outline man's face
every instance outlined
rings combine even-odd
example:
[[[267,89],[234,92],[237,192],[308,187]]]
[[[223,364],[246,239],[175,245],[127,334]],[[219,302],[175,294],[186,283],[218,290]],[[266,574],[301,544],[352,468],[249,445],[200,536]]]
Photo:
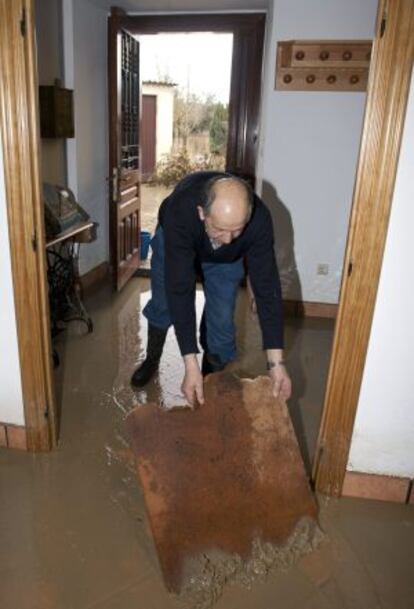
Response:
[[[231,179],[227,179],[219,182],[214,186],[215,194],[214,200],[207,214],[202,206],[198,206],[198,211],[200,219],[204,223],[206,231],[214,246],[219,247],[222,245],[229,244],[234,240],[240,236],[249,220],[250,212],[248,201],[244,187],[238,182]]]
[[[206,231],[209,237],[219,246],[231,243],[235,239],[242,233],[247,223],[246,217],[242,222],[239,218],[234,222],[222,221],[213,214],[205,215],[201,207],[199,207],[199,211],[200,219],[204,222]]]

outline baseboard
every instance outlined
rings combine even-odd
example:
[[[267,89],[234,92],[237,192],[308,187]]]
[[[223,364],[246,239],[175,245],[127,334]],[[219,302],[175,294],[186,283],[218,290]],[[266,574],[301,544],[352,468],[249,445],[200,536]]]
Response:
[[[83,290],[88,290],[106,280],[109,276],[109,265],[108,261],[104,261],[80,277],[80,282]]]
[[[0,423],[0,447],[16,449],[23,450],[27,450],[27,443],[26,428],[22,426]]]
[[[285,315],[297,317],[314,317],[335,319],[337,314],[338,305],[336,304],[317,302],[300,301],[296,300],[283,300],[283,308]]]
[[[412,487],[412,482],[409,478],[395,477],[390,476],[347,471],[345,477],[341,496],[373,499],[391,502],[404,503],[414,503],[414,495]]]

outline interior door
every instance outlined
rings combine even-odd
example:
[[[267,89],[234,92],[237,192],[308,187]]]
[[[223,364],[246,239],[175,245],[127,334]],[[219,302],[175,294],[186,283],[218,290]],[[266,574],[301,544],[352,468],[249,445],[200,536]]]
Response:
[[[140,263],[140,176],[141,164],[139,140],[140,114],[139,42],[120,25],[120,11],[114,10],[109,18],[108,38],[109,98],[109,113],[110,123],[109,127],[110,195],[110,224],[111,264],[115,289],[120,290],[135,272]]]

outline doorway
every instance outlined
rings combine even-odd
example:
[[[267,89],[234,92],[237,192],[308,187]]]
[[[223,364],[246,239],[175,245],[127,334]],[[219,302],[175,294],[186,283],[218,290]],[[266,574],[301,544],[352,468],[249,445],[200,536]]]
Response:
[[[140,179],[142,135],[135,127],[131,130],[131,125],[143,125],[140,117],[141,105],[137,106],[136,92],[131,96],[131,91],[138,88],[141,64],[128,59],[132,49],[136,59],[140,54],[139,36],[157,36],[165,34],[200,34],[204,32],[232,35],[231,73],[226,160],[226,170],[247,179],[254,185],[257,155],[261,75],[265,20],[265,14],[224,14],[131,16],[117,8],[112,8],[108,23],[108,43],[109,138],[110,216],[111,266],[114,285],[119,291],[140,266],[139,251],[140,245],[135,238],[136,217],[140,228]],[[132,146],[137,152],[133,167],[124,163],[124,152]],[[189,162],[185,156],[180,162]]]
[[[154,234],[160,204],[170,193],[180,179],[195,171],[215,170],[224,171],[227,165],[227,152],[233,35],[225,33],[203,32],[187,32],[150,35],[139,35],[141,76],[142,82],[141,145],[142,168],[141,177],[141,228],[147,238]],[[141,267],[149,267],[149,255],[142,247]],[[220,72],[215,69],[219,61],[221,66]]]

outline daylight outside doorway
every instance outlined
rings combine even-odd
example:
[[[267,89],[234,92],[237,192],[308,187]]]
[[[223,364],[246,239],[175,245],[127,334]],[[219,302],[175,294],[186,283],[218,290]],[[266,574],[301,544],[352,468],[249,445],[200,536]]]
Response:
[[[140,45],[140,62],[142,85],[141,149],[142,153],[141,216],[141,230],[153,234],[156,226],[159,206],[181,178],[194,171],[219,169],[224,170],[226,165],[229,105],[233,43],[233,33],[198,32],[148,35],[137,35]]]

